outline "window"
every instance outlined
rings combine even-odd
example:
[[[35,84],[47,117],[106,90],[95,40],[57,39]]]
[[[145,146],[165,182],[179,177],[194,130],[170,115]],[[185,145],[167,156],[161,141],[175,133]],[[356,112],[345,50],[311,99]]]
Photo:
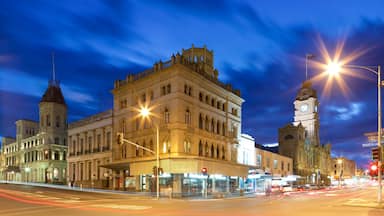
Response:
[[[209,149],[207,141],[205,144],[205,155],[206,157],[209,156]]]
[[[170,94],[171,92],[171,84],[168,84],[167,87],[167,94]]]
[[[289,134],[285,136],[284,139],[287,140],[293,139],[295,138],[291,135]]]
[[[209,121],[208,116],[206,116],[205,123],[205,130],[208,131],[209,131]]]
[[[152,91],[150,91],[150,100],[153,100],[154,98],[154,92]]]
[[[60,116],[56,116],[56,127],[59,128],[60,126]]]
[[[218,145],[217,147],[216,145],[216,158],[219,158],[219,153],[220,155],[219,149]]]
[[[224,146],[222,146],[222,159],[225,160],[225,154],[226,154]]]
[[[203,145],[201,139],[199,142],[199,156],[203,156]]]
[[[164,112],[164,120],[167,125],[170,121],[170,114],[168,109],[166,108]]]
[[[262,156],[259,154],[257,154],[256,157],[256,167],[261,168],[261,165],[262,161],[261,163],[262,159]]]
[[[50,115],[48,115],[50,114],[46,115],[46,124],[47,126],[51,126]]]
[[[163,86],[161,88],[161,94],[162,96],[166,94],[166,88],[167,87]]]
[[[108,149],[109,151],[111,144],[111,132],[107,132],[106,137],[107,135],[106,139],[107,137],[106,149]]]
[[[202,101],[203,101],[203,95],[200,91],[199,96],[199,100]]]
[[[208,105],[209,103],[209,96],[207,95],[206,94],[205,101]]]
[[[153,145],[153,141],[151,140],[150,139],[149,147],[153,152],[154,150]]]
[[[167,141],[164,141],[163,144],[163,153],[170,153],[171,149],[170,143],[167,139]]]
[[[189,125],[190,123],[191,125],[191,115],[189,109],[187,109],[185,113],[185,123]]]
[[[199,116],[199,129],[203,129],[203,118],[201,113]]]
[[[212,143],[211,148],[210,155],[212,159],[214,156],[214,151],[215,153],[214,149],[214,145]]]
[[[97,136],[97,148],[99,151],[101,144],[101,136],[99,133]]]
[[[290,171],[290,163],[287,163],[287,171]]]
[[[284,163],[285,162],[281,161],[281,169],[283,172],[284,168]]]
[[[184,88],[184,93],[187,94],[188,94],[188,87],[185,83]]]
[[[146,102],[146,94],[144,93],[143,95],[142,93],[141,100],[143,103]]]
[[[184,152],[186,153],[190,153],[190,144],[189,140],[184,140]]]
[[[211,102],[211,106],[214,106],[215,105],[215,101],[212,97]]]
[[[220,125],[221,125],[219,120],[217,120],[216,129],[216,133],[219,134],[220,134]]]
[[[214,133],[215,131],[215,122],[213,118],[211,120],[211,132]]]
[[[226,134],[226,129],[225,122],[223,122],[222,125],[222,135],[225,136]]]
[[[278,168],[278,161],[277,160],[273,160],[273,168],[276,169]]]
[[[59,137],[55,137],[54,140],[55,145],[56,144],[60,144],[59,141]]]

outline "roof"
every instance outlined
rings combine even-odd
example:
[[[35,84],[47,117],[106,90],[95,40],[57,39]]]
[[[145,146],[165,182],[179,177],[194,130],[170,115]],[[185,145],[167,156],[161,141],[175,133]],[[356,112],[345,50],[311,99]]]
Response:
[[[63,95],[60,88],[59,84],[58,84],[54,82],[50,82],[50,83],[41,100],[40,103],[43,102],[52,102],[60,104],[66,105]]]
[[[317,96],[316,89],[315,91],[312,87],[312,83],[308,80],[303,82],[301,89],[300,89],[296,98],[296,100],[306,100],[311,97],[316,98],[317,98]]]

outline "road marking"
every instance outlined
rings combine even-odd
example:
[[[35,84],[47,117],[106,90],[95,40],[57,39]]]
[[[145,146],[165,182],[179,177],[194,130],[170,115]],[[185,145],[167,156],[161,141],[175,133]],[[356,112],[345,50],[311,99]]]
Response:
[[[144,210],[152,208],[152,206],[145,206],[131,205],[127,205],[111,204],[97,204],[95,205],[90,205],[93,207],[110,208],[116,209],[133,210]]]

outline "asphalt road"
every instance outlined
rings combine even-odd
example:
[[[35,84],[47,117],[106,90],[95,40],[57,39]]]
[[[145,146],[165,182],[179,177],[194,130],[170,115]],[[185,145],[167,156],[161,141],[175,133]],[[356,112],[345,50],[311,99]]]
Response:
[[[0,216],[18,216],[22,215],[35,216],[73,216],[77,215],[86,216],[97,216],[106,215],[110,216],[131,215],[187,216],[191,215],[238,216],[248,215],[257,216],[274,216],[295,215],[316,216],[320,215],[333,216],[384,216],[384,208],[377,206],[376,200],[377,194],[376,187],[370,186],[305,192],[286,194],[277,194],[270,196],[259,196],[223,199],[197,199],[189,200],[164,198],[157,200],[151,197],[125,194],[101,193],[84,192],[38,187],[23,185],[0,184]]]

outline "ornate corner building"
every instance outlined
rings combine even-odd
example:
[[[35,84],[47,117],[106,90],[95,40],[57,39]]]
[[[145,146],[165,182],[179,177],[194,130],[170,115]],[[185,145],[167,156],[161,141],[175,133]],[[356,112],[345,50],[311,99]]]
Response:
[[[112,91],[114,99],[113,110],[113,121],[112,163],[104,167],[112,169],[112,187],[116,189],[155,192],[156,180],[153,176],[156,163],[156,156],[155,152],[159,152],[160,167],[164,174],[160,176],[160,183],[161,191],[165,188],[172,189],[173,194],[200,194],[204,186],[201,182],[207,181],[211,191],[229,191],[231,186],[238,184],[239,176],[247,176],[249,166],[237,163],[237,152],[241,131],[241,106],[244,101],[240,95],[240,91],[232,89],[231,85],[221,83],[218,79],[218,71],[213,67],[214,59],[213,52],[205,48],[197,48],[193,46],[189,49],[183,50],[181,54],[172,55],[169,61],[155,63],[153,67],[140,73],[128,76],[123,80],[116,80]],[[151,151],[147,151],[126,142],[118,145],[116,133],[124,133],[124,138]],[[150,118],[142,118],[139,114],[141,107],[147,107],[151,113]],[[200,175],[203,169],[207,171],[208,178]],[[159,132],[158,140],[156,134],[156,127]],[[155,148],[159,141],[159,149]]]
[[[16,121],[16,139],[7,137],[2,139],[2,169],[2,179],[9,181],[40,182],[43,183],[65,183],[67,174],[66,169],[67,165],[66,161],[67,143],[67,108],[59,83],[55,80],[51,80],[39,104],[39,122],[28,120],[20,120]]]
[[[329,184],[330,180],[332,160],[330,155],[331,145],[329,144],[324,145],[320,144],[319,133],[320,126],[318,108],[319,104],[316,91],[312,86],[311,81],[304,81],[294,102],[294,122],[279,129],[279,153],[292,158],[293,160],[293,168],[294,174],[302,177],[301,181],[306,183],[319,184],[324,183]]]

